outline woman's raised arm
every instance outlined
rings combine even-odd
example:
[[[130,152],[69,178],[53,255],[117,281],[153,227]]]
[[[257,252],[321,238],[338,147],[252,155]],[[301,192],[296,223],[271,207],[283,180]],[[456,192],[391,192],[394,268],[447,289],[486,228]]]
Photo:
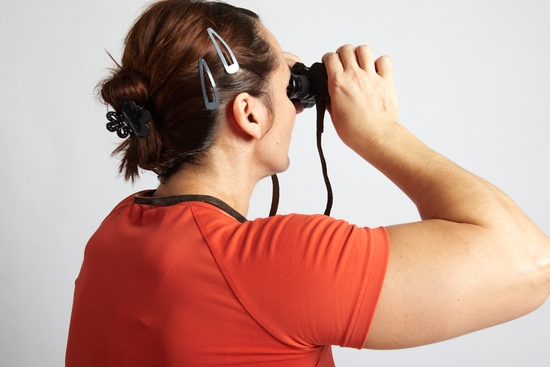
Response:
[[[418,208],[422,221],[388,227],[391,247],[387,273],[377,309],[365,347],[372,348],[403,348],[431,343],[451,338],[519,317],[539,307],[548,297],[550,290],[550,241],[504,193],[486,181],[470,173],[423,144],[399,123],[391,59],[385,56],[374,61],[372,50],[366,46],[355,47],[347,45],[323,57],[329,77],[330,111],[334,125],[340,137],[347,145],[384,174],[406,193]]]

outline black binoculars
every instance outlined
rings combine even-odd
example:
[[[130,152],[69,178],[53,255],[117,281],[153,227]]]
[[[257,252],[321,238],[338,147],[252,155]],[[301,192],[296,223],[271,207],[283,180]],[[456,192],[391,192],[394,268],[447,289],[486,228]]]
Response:
[[[295,63],[291,69],[291,76],[287,90],[287,95],[291,100],[300,102],[304,108],[310,108],[314,106],[316,102],[316,98],[329,99],[328,86],[328,80],[326,68],[323,63],[315,63],[310,66],[312,67],[307,67],[302,63]]]

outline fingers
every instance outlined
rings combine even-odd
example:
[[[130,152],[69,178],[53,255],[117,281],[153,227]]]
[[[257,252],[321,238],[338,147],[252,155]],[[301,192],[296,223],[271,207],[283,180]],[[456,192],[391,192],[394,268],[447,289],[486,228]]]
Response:
[[[334,53],[330,52],[324,55],[323,60],[324,64],[330,64],[334,69],[338,71],[351,70],[358,67],[368,71],[374,71],[373,56],[372,50],[366,45],[355,47],[349,44],[339,47]]]
[[[329,78],[336,73],[340,73],[344,71],[344,68],[341,60],[339,54],[332,52],[328,52],[330,53],[326,53],[323,57],[322,60],[326,67]]]
[[[356,67],[357,67],[357,58],[355,52],[355,47],[351,45],[347,44],[342,46],[338,48],[336,52],[340,57],[344,70],[352,69]]]
[[[366,45],[355,47],[351,45],[345,45],[340,47],[337,51],[328,53],[323,56],[323,61],[329,70],[335,73],[356,68],[359,68],[371,73],[375,72],[382,77],[387,78],[393,76],[393,66],[391,58],[388,56],[382,56],[375,61],[372,49]]]
[[[375,71],[374,61],[374,57],[372,49],[368,46],[364,45],[360,45],[355,49],[355,53],[359,67],[360,67],[368,72],[371,72]]]
[[[392,59],[388,56],[381,56],[375,61],[374,66],[375,64],[376,71],[381,77],[386,78],[392,78],[393,80],[393,64]]]
[[[364,142],[375,142],[383,139],[390,129],[398,125],[398,109],[393,78],[393,69],[391,59],[385,55],[375,60],[372,49],[366,45],[355,47],[351,45],[344,45],[334,52],[328,53],[323,56],[328,76],[328,88],[330,96],[330,103],[328,107],[332,122],[340,138],[346,144],[364,157],[369,151],[371,145]]]

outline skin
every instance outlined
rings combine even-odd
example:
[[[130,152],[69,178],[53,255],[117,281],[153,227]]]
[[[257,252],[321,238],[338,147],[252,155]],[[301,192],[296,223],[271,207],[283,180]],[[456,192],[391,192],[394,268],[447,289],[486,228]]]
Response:
[[[391,246],[387,273],[379,302],[365,347],[381,349],[410,347],[441,341],[516,318],[534,310],[546,300],[550,291],[550,241],[503,192],[484,180],[468,172],[423,144],[398,122],[398,111],[391,58],[383,56],[375,60],[370,47],[346,45],[322,57],[328,71],[331,102],[328,108],[336,131],[346,145],[384,174],[406,193],[416,206],[422,218],[420,222],[387,227]],[[271,33],[263,27],[264,35],[278,55],[280,66],[270,78],[275,112],[273,117],[262,101],[243,92],[226,106],[226,115],[220,126],[220,131],[201,168],[186,167],[158,187],[155,196],[202,194],[218,197],[246,216],[252,190],[260,179],[285,170],[289,165],[288,148],[296,114],[301,111],[286,97],[286,87],[290,76],[288,66],[299,60],[296,56],[284,53]]]
[[[539,307],[548,298],[550,287],[550,241],[503,192],[484,180],[468,172],[423,144],[399,123],[391,60],[387,55],[374,60],[372,50],[367,46],[354,47],[347,44],[333,53],[326,54],[323,59],[329,75],[329,90],[332,102],[331,115],[336,130],[342,141],[401,188],[416,205],[422,218],[421,222],[388,227],[391,247],[387,273],[380,299],[365,347],[372,348],[405,348],[441,341],[519,317]]]

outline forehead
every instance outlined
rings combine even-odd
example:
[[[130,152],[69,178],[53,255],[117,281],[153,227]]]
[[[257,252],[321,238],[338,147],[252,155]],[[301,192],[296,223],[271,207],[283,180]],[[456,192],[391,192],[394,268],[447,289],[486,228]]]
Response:
[[[265,26],[261,25],[262,33],[266,40],[269,44],[274,52],[278,57],[281,63],[285,63],[286,65],[286,60],[284,54],[284,53],[278,41],[275,37]]]

